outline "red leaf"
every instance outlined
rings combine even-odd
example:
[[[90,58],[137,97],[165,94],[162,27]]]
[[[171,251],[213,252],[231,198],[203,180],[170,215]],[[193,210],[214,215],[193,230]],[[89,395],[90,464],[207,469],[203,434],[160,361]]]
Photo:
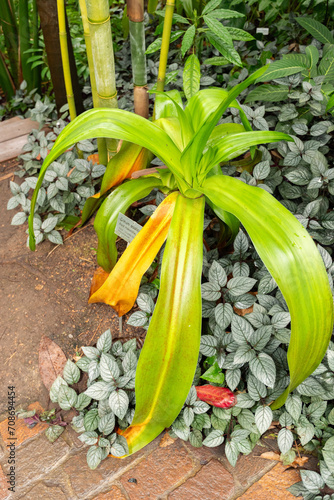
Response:
[[[227,388],[221,387],[217,387],[209,385],[204,385],[196,387],[197,397],[201,400],[213,406],[223,408],[229,408],[234,406],[237,402],[235,394]]]
[[[65,355],[61,348],[47,336],[43,336],[40,343],[39,350],[39,369],[41,378],[43,383],[49,391],[51,387],[58,375],[62,375],[63,371],[65,365],[67,360]]]

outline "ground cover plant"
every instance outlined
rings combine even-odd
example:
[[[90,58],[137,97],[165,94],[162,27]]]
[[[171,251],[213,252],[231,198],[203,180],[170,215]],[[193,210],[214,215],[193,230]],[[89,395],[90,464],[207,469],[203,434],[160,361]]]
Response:
[[[171,424],[179,412],[188,393],[197,363],[201,321],[200,285],[202,261],[202,225],[205,195],[219,217],[232,227],[237,223],[231,212],[241,220],[251,236],[262,259],[280,286],[288,302],[294,328],[289,347],[290,384],[283,394],[277,396],[273,407],[280,408],[288,396],[319,364],[327,347],[332,327],[332,299],[325,270],[319,254],[305,229],[290,213],[264,190],[255,189],[229,176],[221,175],[215,167],[220,161],[232,159],[256,143],[290,138],[279,132],[245,132],[216,139],[213,131],[221,115],[237,95],[264,72],[264,68],[230,91],[207,91],[194,94],[184,110],[174,99],[181,99],[174,94],[173,128],[169,128],[169,135],[156,125],[120,110],[100,110],[88,111],[65,128],[43,165],[32,201],[32,213],[30,217],[31,248],[34,249],[33,222],[34,205],[47,168],[58,155],[79,139],[86,139],[96,133],[125,140],[129,139],[153,150],[168,168],[126,183],[111,193],[102,205],[95,222],[95,227],[99,236],[98,261],[104,270],[97,273],[90,297],[91,302],[103,301],[110,304],[122,315],[131,309],[137,294],[140,280],[165,238],[168,229],[168,239],[163,259],[161,285],[158,303],[148,330],[137,373],[136,410],[133,422],[123,435],[127,438],[130,453],[138,450]],[[159,186],[170,193],[128,248],[115,267],[115,250],[112,238],[117,215],[135,200]],[[273,374],[272,362],[264,352],[256,356],[256,366],[260,365]],[[170,111],[166,118],[160,118],[159,126],[169,127]],[[244,333],[240,328],[239,335],[247,342],[253,332]],[[313,328],[319,329],[319,336],[315,346]],[[166,144],[168,149],[151,144],[154,136],[156,144]],[[241,111],[244,126],[249,129],[249,124]],[[168,366],[160,361],[164,356],[168,356]],[[267,217],[257,212],[260,205]],[[119,206],[120,196],[124,200],[123,207]],[[219,138],[222,133],[222,126],[218,126]],[[277,235],[274,241],[271,235],[273,230]],[[154,360],[149,369],[148,358]],[[172,280],[168,279],[173,268]],[[185,355],[188,363],[182,362]]]
[[[263,210],[272,203],[265,192],[273,193],[297,218],[305,228],[305,232],[276,204],[271,216],[282,214],[301,236],[311,235],[317,243],[324,267],[312,243],[308,246],[319,269],[311,278],[305,260],[292,271],[290,278],[294,283],[304,275],[305,282],[319,287],[319,296],[327,287],[326,268],[330,284],[333,270],[330,246],[333,242],[333,158],[329,147],[333,126],[331,102],[332,34],[321,27],[321,36],[309,46],[299,46],[300,54],[293,54],[271,64],[264,74],[257,73],[259,83],[274,80],[273,85],[259,85],[248,93],[247,85],[240,84],[247,75],[248,70],[223,75],[218,72],[212,80],[235,86],[233,98],[240,92],[248,104],[261,100],[261,106],[230,107],[222,122],[214,129],[220,115],[213,118],[205,108],[211,102],[224,101],[227,109],[227,94],[211,92],[195,94],[199,79],[184,88],[188,103],[184,111],[180,96],[174,92],[160,98],[166,111],[158,111],[156,124],[166,131],[177,149],[168,141],[175,158],[155,152],[170,170],[158,169],[149,176],[126,182],[109,195],[96,219],[99,241],[98,259],[104,270],[96,274],[90,301],[104,300],[115,307],[121,314],[134,303],[142,275],[163,241],[173,212],[173,221],[177,220],[177,207],[200,204],[196,200],[204,192],[211,207],[207,207],[205,219],[209,229],[204,255],[204,282],[201,286],[203,326],[199,359],[193,355],[194,381],[188,372],[188,386],[206,381],[216,386],[224,384],[236,393],[237,404],[231,408],[216,408],[198,400],[194,387],[177,395],[179,403],[160,428],[172,424],[172,433],[196,446],[225,444],[225,453],[233,466],[240,453],[248,454],[272,421],[279,422],[278,442],[284,463],[292,463],[297,449],[292,445],[296,437],[306,450],[320,453],[322,474],[302,472],[303,482],[290,489],[295,495],[302,493],[305,498],[316,498],[333,484],[333,457],[332,450],[333,424],[333,382],[332,343],[323,358],[331,331],[332,303],[329,288],[324,303],[320,303],[310,312],[310,304],[317,294],[316,289],[304,291],[302,307],[297,311],[295,295],[288,296],[280,276],[287,272],[285,262],[280,270],[278,256],[273,265],[263,247],[270,240],[257,241],[250,226],[260,219],[254,207],[251,221],[246,218],[249,205],[236,208],[240,201],[227,198],[219,211],[221,198],[215,183],[225,184],[229,195],[229,184],[243,196],[251,192],[249,186],[260,192],[247,198],[248,203],[263,201]],[[140,237],[149,237],[153,247],[150,254],[135,267],[132,263],[140,238],[115,266],[116,250],[106,239],[112,234],[117,213],[112,214],[114,208],[125,194],[130,196],[121,208],[125,211],[130,202],[149,193],[153,187],[158,206]],[[130,324],[144,326],[151,336],[168,292],[165,268],[174,257],[169,244],[156,264],[153,285],[149,282],[141,286],[137,302],[140,309],[131,316]],[[302,354],[291,354],[302,337],[296,326],[298,313],[300,331],[309,319],[301,313],[311,314],[317,328],[322,329],[319,319],[321,307],[328,334],[311,369],[302,373]],[[135,414],[134,422],[129,415],[130,430],[125,431],[132,451],[156,435],[158,426],[141,425],[146,416]],[[97,465],[114,443],[124,447],[119,452],[128,452],[121,438],[114,437],[107,443],[94,435],[91,466]],[[122,386],[108,387],[102,376],[88,385],[93,399],[120,393]],[[132,140],[127,117],[116,112],[113,119],[118,121],[116,136]],[[155,417],[160,418],[155,388],[142,391],[139,408],[149,401],[158,408]],[[241,39],[238,46],[243,57],[261,60],[261,43],[251,54]],[[240,134],[251,134],[250,125],[259,130],[256,142],[233,144]],[[255,152],[253,144],[262,143],[268,137],[287,140]],[[290,232],[282,248],[298,254],[299,244]],[[115,293],[112,287],[126,276],[137,283]],[[190,138],[192,131],[200,137],[202,124],[208,129],[198,150]],[[254,247],[231,214],[234,210],[253,240]],[[221,257],[221,247],[234,239],[234,251]],[[48,169],[65,178],[69,172],[55,163]],[[192,55],[185,65],[192,75],[199,62]],[[201,320],[197,277],[196,304],[197,330]],[[37,224],[35,217],[37,240],[50,229]],[[251,156],[233,161],[233,156],[246,151],[251,146]],[[184,228],[172,223],[170,241]],[[223,159],[224,181],[214,165]],[[316,24],[300,20],[312,35]],[[149,132],[167,141],[167,137],[151,127]],[[161,233],[153,242],[152,232],[160,224]],[[271,44],[267,53],[284,54]],[[155,309],[154,303],[159,285],[161,298]],[[278,408],[291,388],[293,392],[287,399],[284,407]],[[282,134],[274,137],[266,134],[271,128]],[[227,132],[238,134],[226,136],[220,144],[217,138]],[[175,161],[181,151],[183,162],[181,168]],[[74,132],[68,143],[77,140],[79,133]],[[62,151],[60,146],[54,156],[50,155],[49,163]],[[187,45],[183,41],[180,54],[186,53]],[[268,406],[284,392],[278,404]],[[128,153],[132,146],[124,145],[123,154]],[[199,269],[200,258],[191,264]],[[215,148],[225,149],[220,157]],[[19,201],[24,193],[14,192]],[[96,119],[96,130],[101,131],[101,126]],[[282,99],[292,101],[278,106]],[[294,136],[291,141],[283,132]],[[285,350],[290,342],[288,358]],[[186,122],[191,114],[191,126]],[[166,394],[172,384],[165,386]],[[201,119],[195,116],[200,109]],[[238,175],[244,183],[235,180]],[[289,327],[292,316],[292,334]]]

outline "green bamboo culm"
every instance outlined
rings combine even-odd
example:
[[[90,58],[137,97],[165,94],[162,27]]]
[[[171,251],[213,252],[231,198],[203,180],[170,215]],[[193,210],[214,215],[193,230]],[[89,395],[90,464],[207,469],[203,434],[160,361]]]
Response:
[[[18,6],[19,18],[18,28],[19,38],[19,53],[20,61],[19,70],[21,73],[19,76],[21,80],[25,80],[28,85],[28,90],[32,90],[32,71],[30,66],[28,62],[30,55],[25,52],[30,49],[30,36],[29,21],[28,0],[19,0]]]
[[[0,21],[1,26],[4,36],[4,40],[8,56],[10,68],[10,74],[16,88],[18,88],[19,84],[19,68],[18,49],[19,45],[18,30],[15,13],[13,2],[12,0],[1,0]]]
[[[118,108],[115,75],[115,69],[113,49],[108,0],[86,0],[87,14],[91,39],[92,52],[97,92],[99,100],[99,107]],[[117,152],[117,141],[108,138],[107,142],[108,160]],[[107,165],[100,158],[100,163]]]
[[[1,52],[0,55],[0,86],[1,88],[4,92],[8,100],[9,99],[14,96],[15,90],[15,85],[6,65],[3,54]]]
[[[32,5],[32,35],[33,43],[34,55],[36,55],[39,48],[39,22],[37,4],[36,0],[33,0]],[[37,88],[40,92],[41,82],[41,74],[39,66],[32,69],[32,79],[31,88],[33,89]]]
[[[149,115],[149,101],[147,89],[147,75],[146,66],[145,43],[144,14],[144,0],[127,0],[127,12],[129,19],[129,24],[130,42],[132,67],[134,90],[134,109],[135,113],[147,119]]]
[[[167,0],[166,4],[166,8],[163,29],[162,38],[162,42],[160,54],[159,66],[157,82],[157,91],[164,91],[167,64],[169,48],[171,31],[172,25],[172,21],[174,10],[175,4],[175,0]]]
[[[148,3],[147,10],[149,14],[154,14],[157,8],[158,2],[158,0],[148,0]]]
[[[76,110],[74,96],[73,92],[71,75],[69,57],[67,39],[66,25],[65,14],[65,5],[64,0],[57,0],[57,6],[59,29],[59,36],[61,51],[62,62],[64,78],[65,85],[69,109],[70,117],[73,122],[76,116]]]
[[[86,50],[89,70],[91,87],[92,92],[93,104],[94,108],[99,107],[99,99],[97,91],[95,75],[93,59],[92,50],[92,46],[87,13],[87,9],[85,0],[79,0],[79,4],[80,8],[85,40]],[[105,138],[98,138],[97,140],[99,159],[99,163],[107,165],[108,159],[107,147]]]
[[[172,21],[174,10],[175,4],[175,0],[167,0],[164,21],[162,37],[162,43],[160,53],[159,67],[158,71],[157,86],[157,91],[162,92],[164,91],[166,74],[167,63],[169,50],[170,38],[172,25]],[[155,106],[154,104],[153,119],[155,118]]]

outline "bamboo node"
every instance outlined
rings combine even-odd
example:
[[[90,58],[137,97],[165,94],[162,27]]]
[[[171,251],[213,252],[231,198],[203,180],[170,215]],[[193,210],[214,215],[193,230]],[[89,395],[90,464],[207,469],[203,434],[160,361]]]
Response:
[[[101,95],[97,93],[98,97],[101,99],[107,100],[112,99],[117,97],[117,91],[115,91],[115,93],[110,96],[101,96]]]
[[[106,23],[110,21],[110,14],[105,20],[101,21],[96,21],[98,22],[92,21],[92,20],[88,18],[89,25],[90,24],[101,25]]]

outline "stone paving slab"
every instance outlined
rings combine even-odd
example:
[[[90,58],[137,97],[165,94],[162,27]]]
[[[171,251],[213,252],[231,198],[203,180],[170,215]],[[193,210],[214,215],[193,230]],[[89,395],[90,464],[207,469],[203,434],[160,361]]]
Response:
[[[64,500],[140,500],[144,499],[171,500],[237,500],[265,500],[270,491],[271,500],[289,500],[294,498],[285,489],[300,479],[298,471],[290,469],[274,461],[259,458],[259,453],[272,448],[272,442],[263,442],[253,450],[251,455],[242,457],[234,469],[226,460],[223,446],[214,449],[204,448],[194,448],[188,443],[170,437],[168,433],[164,433],[142,450],[133,456],[122,459],[111,457],[103,461],[96,470],[89,470],[86,461],[87,446],[77,447],[71,433],[67,429],[55,443],[49,443],[44,435],[45,424],[38,424],[32,429],[27,428],[26,437],[19,440],[16,450],[16,488],[14,494],[8,491],[7,477],[8,469],[6,445],[9,441],[6,437],[7,421],[3,420],[0,424],[1,433],[0,444],[3,451],[0,460],[0,500]],[[40,411],[44,410],[37,401],[29,406]],[[17,422],[18,434],[23,436],[21,422]]]

